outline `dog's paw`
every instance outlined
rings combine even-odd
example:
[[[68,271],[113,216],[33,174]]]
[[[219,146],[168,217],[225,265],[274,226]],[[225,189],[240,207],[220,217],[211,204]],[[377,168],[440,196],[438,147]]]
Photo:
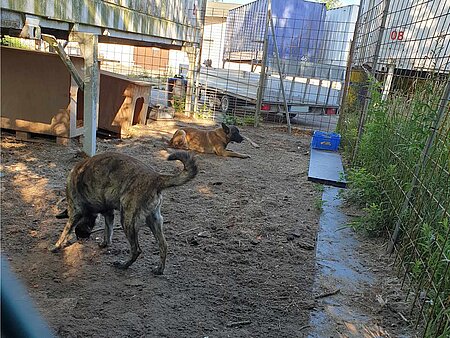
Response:
[[[129,266],[130,265],[126,262],[122,261],[115,261],[114,263],[113,261],[113,266],[118,269],[124,270],[128,268]]]
[[[50,252],[55,253],[59,251],[60,249],[60,247],[55,245],[50,245],[48,248],[48,249]]]
[[[99,248],[106,248],[108,245],[109,244],[105,241],[100,241],[102,242],[98,243]]]
[[[251,157],[250,155],[244,155],[243,159],[244,157],[244,159],[248,158],[252,158]]]

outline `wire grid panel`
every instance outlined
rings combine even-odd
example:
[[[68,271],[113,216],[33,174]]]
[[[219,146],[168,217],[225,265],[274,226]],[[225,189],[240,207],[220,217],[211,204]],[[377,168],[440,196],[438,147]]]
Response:
[[[393,237],[399,229],[399,236],[395,247],[404,280],[410,282],[409,296],[412,301],[412,310],[417,319],[415,324],[423,326],[424,337],[450,336],[450,225],[450,115],[449,111],[450,19],[450,3],[445,1],[406,0],[402,1],[364,1],[361,5],[360,24],[357,28],[357,36],[344,112],[341,116],[340,129],[348,149],[357,142],[356,135],[357,122],[366,101],[370,98],[364,130],[356,160],[378,178],[383,192],[380,204],[386,231]],[[383,15],[386,23],[383,28]]]
[[[250,123],[254,122],[259,86],[263,86],[260,118],[267,122],[286,123],[285,101],[291,122],[303,128],[312,129],[334,130],[340,106],[348,56],[357,15],[357,6],[349,6],[327,12],[325,5],[301,0],[275,1],[271,2],[271,15],[274,25],[273,32],[270,28],[268,1],[256,1],[246,5],[224,11],[211,8],[206,14],[199,81],[200,92],[199,111],[208,112],[214,117],[236,121],[244,120]],[[275,51],[275,44],[278,48],[278,56]],[[281,63],[279,70],[277,60]]]
[[[150,103],[152,107],[156,106],[160,108],[173,107],[180,112],[184,112],[184,102],[186,97],[187,81],[188,75],[193,79],[192,71],[186,73],[184,78],[179,77],[182,66],[189,64],[189,56],[185,51],[158,47],[146,47],[127,45],[105,44],[99,44],[99,58],[101,62],[101,69],[123,75],[133,79],[150,82],[152,86],[150,97]]]

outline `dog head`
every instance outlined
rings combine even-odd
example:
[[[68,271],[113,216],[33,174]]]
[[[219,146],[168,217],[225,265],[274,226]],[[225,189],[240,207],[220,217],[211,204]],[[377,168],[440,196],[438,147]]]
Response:
[[[79,222],[75,228],[75,234],[78,240],[79,239],[87,239],[89,238],[93,228],[95,225],[95,218],[90,217],[86,219],[85,218],[85,222]]]
[[[80,226],[80,225],[75,228],[75,232],[77,239],[87,239],[89,238],[91,233],[90,230],[83,226]]]
[[[224,123],[222,123],[222,128],[227,136],[228,142],[232,142],[241,143],[244,139],[240,134],[239,129],[235,126],[232,125],[228,126]]]

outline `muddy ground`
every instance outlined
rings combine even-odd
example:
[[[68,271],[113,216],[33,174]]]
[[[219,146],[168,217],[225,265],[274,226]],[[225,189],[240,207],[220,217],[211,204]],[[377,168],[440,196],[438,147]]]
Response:
[[[89,241],[78,242],[74,239],[61,253],[52,254],[46,248],[57,239],[65,222],[54,217],[63,208],[65,177],[79,159],[80,144],[74,142],[67,147],[51,144],[22,142],[7,134],[2,134],[2,254],[9,260],[13,270],[22,280],[43,316],[59,337],[301,337],[309,321],[309,311],[315,305],[312,290],[314,275],[314,249],[319,213],[317,206],[320,192],[307,178],[309,137],[296,133],[289,135],[280,130],[244,127],[241,131],[261,146],[257,149],[247,142],[231,145],[231,149],[252,155],[250,159],[224,158],[211,155],[197,155],[199,174],[194,180],[183,186],[165,190],[162,211],[169,252],[165,275],[156,277],[151,271],[159,259],[157,247],[149,229],[141,228],[140,241],[143,253],[127,271],[116,270],[111,263],[128,255],[129,247],[122,230],[116,230],[111,248],[98,249],[100,232],[93,235]],[[166,161],[167,149],[161,136],[168,135],[177,125],[156,123],[156,129],[166,132],[147,134],[147,130],[138,130],[139,137],[121,140],[98,140],[98,151],[115,151],[132,155],[166,173],[171,173],[181,169],[181,165]]]
[[[1,236],[2,254],[25,285],[40,312],[58,337],[306,337],[313,328],[309,313],[323,309],[325,298],[337,297],[355,311],[367,314],[370,318],[362,333],[341,318],[337,318],[326,337],[417,337],[417,331],[410,329],[415,322],[391,263],[394,258],[386,256],[383,240],[372,240],[359,236],[361,244],[350,249],[349,254],[358,256],[368,271],[375,276],[373,282],[364,284],[354,293],[323,296],[337,288],[332,281],[318,290],[313,287],[316,272],[315,249],[321,204],[321,188],[307,180],[310,135],[294,130],[293,135],[287,135],[285,127],[241,127],[242,133],[261,146],[255,149],[248,141],[231,145],[231,149],[251,155],[250,159],[225,158],[212,155],[197,154],[199,173],[194,180],[183,186],[165,190],[162,211],[169,253],[164,276],[155,276],[151,271],[159,259],[158,249],[149,228],[141,228],[140,241],[143,253],[127,271],[116,270],[111,263],[127,256],[130,248],[121,229],[116,230],[111,248],[103,249],[98,248],[101,233],[97,232],[87,241],[72,241],[62,252],[53,255],[46,248],[56,241],[65,223],[55,218],[56,214],[65,208],[63,199],[66,175],[80,158],[80,144],[74,141],[67,147],[54,144],[16,141],[14,136],[2,132],[1,197]],[[150,126],[134,127],[128,139],[98,139],[98,152],[115,151],[135,156],[165,173],[175,173],[182,165],[164,160],[171,151],[165,141],[177,127],[195,122],[180,119],[184,121],[153,122]],[[196,120],[195,124],[202,128],[212,127],[209,122]],[[343,209],[344,213],[354,214],[354,210]],[[104,222],[99,218],[97,228],[101,228]]]

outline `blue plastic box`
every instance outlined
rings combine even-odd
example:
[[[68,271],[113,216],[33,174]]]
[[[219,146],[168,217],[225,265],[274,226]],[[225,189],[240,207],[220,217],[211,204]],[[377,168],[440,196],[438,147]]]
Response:
[[[311,145],[313,149],[327,150],[330,151],[337,151],[339,147],[341,137],[339,134],[335,133],[330,133],[318,131],[314,131],[312,140]]]

